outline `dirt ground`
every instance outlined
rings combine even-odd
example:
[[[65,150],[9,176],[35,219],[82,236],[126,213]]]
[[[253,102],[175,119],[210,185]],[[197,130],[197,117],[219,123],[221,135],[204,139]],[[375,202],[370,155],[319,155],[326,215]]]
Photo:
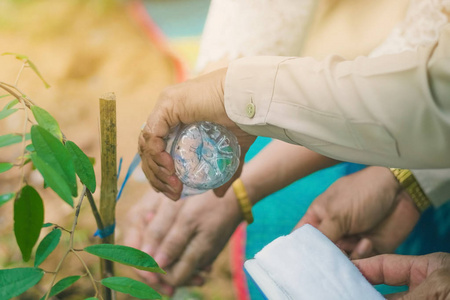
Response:
[[[95,167],[98,179],[100,172],[99,125],[98,97],[107,92],[113,92],[117,95],[118,156],[123,158],[123,166],[128,166],[136,152],[139,130],[151,110],[158,95],[163,88],[175,81],[175,74],[172,60],[149,40],[130,15],[125,3],[112,0],[95,1],[79,0],[2,0],[0,4],[0,53],[13,52],[27,55],[37,66],[52,88],[46,89],[37,76],[27,68],[21,76],[18,85],[22,91],[40,106],[47,110],[57,119],[64,134],[79,145],[90,156],[95,157],[97,162]],[[178,299],[234,299],[228,264],[228,254],[225,250],[219,258],[205,287],[187,290]],[[21,256],[12,233],[12,202],[0,207],[0,268],[28,265],[20,262]],[[45,221],[70,226],[74,212],[49,190],[39,190],[46,204]],[[150,187],[147,183],[131,179],[117,208],[118,220],[117,240],[119,244],[124,231],[121,226],[129,207]],[[97,240],[92,235],[96,227],[88,206],[83,206],[75,241],[80,248]],[[11,56],[0,56],[0,82],[15,83],[21,64]],[[0,175],[0,194],[17,190],[19,186],[19,170],[12,170]],[[21,131],[24,115],[17,113],[13,116],[0,121],[0,135]],[[81,299],[91,291],[90,282],[83,279],[57,299]],[[0,149],[0,161],[11,161],[20,154],[20,147],[10,146]],[[66,246],[62,242],[51,256],[51,260],[42,266],[46,270],[53,270]],[[20,299],[39,299],[49,284],[48,278],[26,295]],[[71,275],[75,272],[84,273],[78,261],[69,259],[61,275]],[[32,184],[40,185],[43,181],[28,169],[26,179]],[[86,257],[88,264],[97,272],[97,260]],[[135,277],[133,272],[117,267],[118,273]],[[8,102],[0,98],[0,107]],[[48,232],[43,230],[41,238]]]

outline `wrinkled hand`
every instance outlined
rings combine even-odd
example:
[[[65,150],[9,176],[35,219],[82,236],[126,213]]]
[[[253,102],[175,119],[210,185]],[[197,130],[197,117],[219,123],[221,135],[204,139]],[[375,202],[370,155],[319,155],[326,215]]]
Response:
[[[142,160],[142,168],[152,186],[158,191],[162,192],[173,201],[179,199],[182,191],[182,184],[175,174],[173,158],[165,150],[166,144],[164,139],[174,127],[181,123],[188,124],[200,121],[208,121],[217,123],[226,127],[236,135],[241,148],[241,163],[234,177],[227,183],[214,191],[218,196],[223,196],[228,188],[241,172],[246,152],[256,138],[244,132],[233,122],[227,116],[224,105],[224,85],[226,69],[221,69],[202,76],[168,88],[160,95],[155,107],[148,119],[146,125],[139,138],[139,150]]]
[[[411,300],[434,299],[450,299],[450,253],[434,253],[429,255],[419,256],[393,255],[381,255],[365,259],[357,260],[353,261],[368,281],[374,284],[384,284],[396,286],[408,285],[410,290],[406,293],[401,293],[388,295],[387,299],[407,299]]]
[[[218,198],[212,191],[175,202],[153,191],[147,193],[144,197],[130,212],[130,220],[134,220],[126,236],[125,244],[142,250],[150,254],[167,273],[166,275],[139,271],[139,274],[147,280],[149,284],[166,294],[171,294],[175,286],[186,285],[201,285],[204,281],[204,277],[213,261],[221,251],[238,225],[243,220],[236,200],[232,190],[222,198]]]
[[[387,168],[379,167],[369,167],[358,172],[339,179],[322,194],[314,200],[304,216],[296,227],[309,223],[317,228],[334,242],[352,258],[362,258],[382,253],[391,253],[397,248],[413,229],[419,218],[420,214],[408,194],[403,191],[399,192],[399,185],[395,178]]]

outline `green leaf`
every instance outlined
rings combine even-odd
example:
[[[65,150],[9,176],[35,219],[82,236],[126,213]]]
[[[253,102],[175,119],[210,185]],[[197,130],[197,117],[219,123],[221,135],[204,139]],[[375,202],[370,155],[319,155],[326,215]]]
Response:
[[[30,152],[34,152],[35,150],[34,146],[32,145],[34,144],[30,144],[26,146],[25,149],[26,151]]]
[[[32,249],[37,241],[43,224],[44,216],[44,209],[42,200],[39,194],[33,187],[26,185],[22,189],[18,197],[14,203],[14,230],[17,242],[22,254],[23,260],[28,261],[31,255]]]
[[[133,297],[141,299],[161,299],[162,297],[153,289],[147,285],[139,281],[125,277],[110,277],[101,280],[101,283],[105,286],[113,290],[120,292],[129,294]]]
[[[5,118],[17,111],[19,109],[5,109],[1,111],[0,112],[0,120]]]
[[[42,226],[42,228],[45,228],[50,227],[54,225],[53,223],[44,223]]]
[[[0,299],[10,299],[14,297],[18,296],[24,292],[38,283],[44,275],[44,271],[40,269],[36,268],[15,268],[13,269],[6,269],[0,270]]]
[[[15,99],[11,101],[4,107],[4,109],[2,110],[10,109],[14,107],[15,105],[19,103],[20,102],[16,99]]]
[[[73,208],[73,201],[71,192],[69,187],[65,179],[52,167],[40,158],[36,153],[32,153],[31,158],[35,167],[36,167],[43,177],[46,184],[51,188],[67,203]]]
[[[7,94],[3,95],[0,95],[0,99],[3,98],[8,97],[13,95]]]
[[[83,300],[98,300],[98,298],[94,297],[90,297],[85,299]]]
[[[31,107],[31,111],[32,111],[35,118],[39,125],[45,129],[52,134],[62,142],[63,138],[58,122],[45,110],[35,105]]]
[[[14,144],[21,142],[22,142],[23,138],[23,136],[22,134],[18,134],[12,133],[14,134],[8,134],[0,136],[0,147],[8,146]],[[25,135],[25,140],[29,140],[30,139],[30,135],[28,134]]]
[[[50,86],[44,79],[40,73],[37,68],[34,64],[27,56],[20,54],[8,52],[4,53],[1,54],[3,55],[12,55],[16,57],[16,59],[20,60],[28,64],[29,66],[43,82],[46,88],[49,88]]]
[[[97,244],[99,245],[94,245],[84,248],[85,251],[92,254],[102,258],[137,268],[137,269],[165,274],[165,271],[161,269],[152,257],[146,253],[137,249],[130,247],[121,245],[107,244]]]
[[[0,173],[6,172],[6,171],[10,170],[13,166],[13,164],[9,163],[0,163]]]
[[[61,231],[58,227],[46,235],[40,243],[36,251],[36,254],[34,266],[37,267],[46,259],[51,252],[55,249],[59,242],[61,237]]]
[[[1,195],[0,196],[0,207],[7,202],[15,197],[16,193],[9,193]]]
[[[16,57],[16,59],[23,61],[27,60],[29,58],[26,56],[21,54],[9,52],[4,52],[6,53],[2,53],[2,55],[11,55]]]
[[[85,184],[88,189],[94,194],[96,187],[96,181],[94,169],[89,159],[83,151],[74,143],[70,141],[65,142],[65,146],[72,157],[73,162],[75,167],[75,170],[82,183]]]
[[[34,125],[31,129],[31,136],[34,147],[37,154],[42,160],[53,168],[65,181],[69,187],[73,196],[77,196],[77,186],[75,169],[70,154],[60,141],[44,128],[38,125]],[[51,184],[48,181],[47,184]]]
[[[80,276],[70,276],[65,278],[64,278],[59,281],[52,287],[50,291],[49,298],[55,295],[56,295],[66,289],[74,283],[79,279],[82,277]],[[41,300],[45,299],[46,294],[40,299]]]

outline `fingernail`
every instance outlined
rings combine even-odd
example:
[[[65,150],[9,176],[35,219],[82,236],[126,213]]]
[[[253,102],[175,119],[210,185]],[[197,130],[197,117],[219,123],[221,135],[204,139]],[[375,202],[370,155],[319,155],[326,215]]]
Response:
[[[153,247],[151,245],[147,244],[145,245],[143,245],[141,249],[144,252],[150,255],[151,257],[153,254]]]
[[[367,256],[370,252],[372,247],[372,245],[369,239],[368,239],[365,238],[360,241],[355,250],[357,256],[359,256],[356,258],[363,258]]]
[[[159,267],[163,268],[167,266],[168,262],[168,256],[163,253],[157,253],[154,258],[154,260],[158,263]]]
[[[152,211],[150,212],[148,212],[145,216],[145,221],[148,223],[152,220],[155,215],[156,214]]]

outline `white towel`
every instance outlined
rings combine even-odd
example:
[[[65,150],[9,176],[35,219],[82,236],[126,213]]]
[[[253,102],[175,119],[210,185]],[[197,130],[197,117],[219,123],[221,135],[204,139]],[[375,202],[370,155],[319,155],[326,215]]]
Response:
[[[340,299],[384,299],[362,275],[353,263],[342,253],[340,249],[318,230],[311,225],[307,224],[288,235],[277,238],[256,254],[254,258],[245,262],[244,266],[246,270],[268,299],[272,300],[285,299],[299,300],[304,299],[322,299],[327,300]]]

